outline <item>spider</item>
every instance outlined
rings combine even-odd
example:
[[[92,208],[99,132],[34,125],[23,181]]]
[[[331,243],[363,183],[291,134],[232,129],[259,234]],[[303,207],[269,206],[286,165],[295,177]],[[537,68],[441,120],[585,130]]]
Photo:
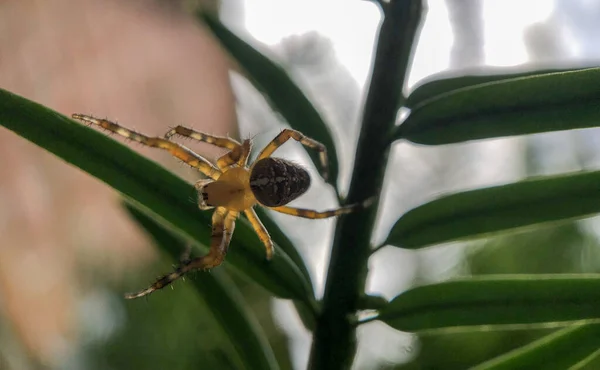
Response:
[[[266,258],[271,259],[275,250],[268,232],[253,209],[256,204],[281,213],[312,219],[321,219],[346,214],[369,205],[368,201],[331,210],[319,211],[289,207],[285,205],[309,190],[311,179],[306,169],[288,160],[272,157],[273,152],[290,139],[296,140],[306,147],[317,150],[322,168],[322,177],[327,179],[327,155],[325,146],[293,129],[284,129],[260,152],[256,160],[249,166],[248,161],[252,145],[251,139],[246,139],[241,143],[231,138],[211,135],[180,126],[171,129],[162,137],[150,137],[126,128],[108,120],[81,114],[73,114],[72,117],[87,124],[92,124],[147,146],[163,149],[190,166],[196,169],[207,177],[196,182],[195,187],[198,193],[198,205],[201,210],[215,209],[212,216],[212,228],[209,253],[201,257],[191,259],[185,258],[174,272],[159,278],[149,287],[138,292],[125,294],[125,298],[130,299],[141,297],[163,288],[191,271],[198,270],[207,270],[218,266],[224,261],[232,236],[237,216],[243,212],[260,238],[266,249]],[[175,136],[186,137],[230,150],[225,154],[216,160],[216,166],[201,156],[184,146],[170,139]]]

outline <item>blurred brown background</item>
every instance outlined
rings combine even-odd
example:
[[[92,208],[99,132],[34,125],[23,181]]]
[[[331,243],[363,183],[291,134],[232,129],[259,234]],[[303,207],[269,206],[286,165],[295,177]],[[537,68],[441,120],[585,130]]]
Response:
[[[171,125],[182,124],[217,134],[226,134],[235,130],[234,98],[230,87],[226,58],[217,45],[197,23],[181,12],[171,11],[150,1],[62,0],[25,0],[0,2],[0,87],[41,103],[65,115],[78,112],[114,119],[127,126],[152,135],[162,135]],[[91,270],[107,279],[119,280],[127,272],[156,257],[150,245],[120,209],[117,194],[102,183],[5,129],[0,129],[0,268],[0,311],[4,319],[0,328],[0,336],[18,337],[0,358],[20,369],[17,352],[27,353],[42,364],[56,365],[78,339],[76,326],[78,297],[86,292],[86,280],[80,278],[82,270]],[[145,154],[176,170],[180,175],[193,179],[195,174],[165,154],[134,146]],[[203,147],[199,150],[209,157],[216,154]]]

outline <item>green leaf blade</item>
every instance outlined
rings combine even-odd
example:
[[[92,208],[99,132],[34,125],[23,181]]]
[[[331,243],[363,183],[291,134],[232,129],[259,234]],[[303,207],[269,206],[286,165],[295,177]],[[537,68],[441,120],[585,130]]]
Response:
[[[204,301],[218,323],[231,342],[237,354],[246,368],[258,370],[269,369],[275,370],[279,368],[272,350],[265,335],[253,314],[248,310],[241,294],[222,270],[216,270],[210,273],[200,273],[195,278],[190,280],[198,293]],[[141,211],[126,203],[125,207],[130,214],[147,233],[151,236],[162,251],[170,255],[173,260],[177,261],[185,245],[180,239]]]
[[[424,104],[426,101],[462,88],[494,82],[524,77],[528,77],[552,73],[566,72],[584,69],[587,67],[555,68],[539,69],[526,71],[517,69],[513,67],[491,67],[487,66],[478,69],[461,71],[449,73],[443,72],[428,77],[426,81],[422,83],[411,92],[406,101],[406,107],[412,109]]]
[[[308,282],[312,281],[310,274],[304,260],[292,242],[272,219],[266,211],[260,207],[256,209],[257,214],[269,232],[272,239],[289,257],[298,267]],[[314,301],[312,305],[308,305],[304,302],[294,301],[294,305],[305,328],[310,331],[313,331],[316,325],[316,315],[317,317],[320,310],[319,303]],[[311,296],[315,296],[314,288],[311,284],[310,287]]]
[[[21,97],[0,89],[0,124],[103,181],[124,195],[138,206],[156,215],[164,222],[200,245],[206,244],[210,237],[211,212],[201,212],[193,201],[196,196],[194,187],[155,163],[141,156],[125,146],[101,133],[69,119],[49,109]],[[295,263],[277,245],[273,261],[266,261],[264,247],[247,221],[239,218],[225,265],[230,265],[264,287],[278,297],[295,299],[314,305],[312,286]]]
[[[397,128],[395,139],[405,139],[417,143],[429,145],[438,145],[490,138],[595,127],[600,126],[600,67],[582,70],[546,74],[499,81],[461,88],[425,101],[413,109],[407,119]]]
[[[320,114],[283,68],[265,56],[231,32],[213,16],[200,12],[198,16],[209,28],[222,45],[242,67],[246,72],[251,81],[267,98],[273,109],[281,113],[291,127],[320,142],[326,147],[329,158],[329,177],[327,181],[335,187],[338,178],[339,168],[336,147],[330,131]],[[317,169],[322,170],[318,154],[313,150],[307,150]]]
[[[531,343],[476,366],[470,370],[491,370],[542,369],[555,370],[582,368],[578,366],[597,353],[600,346],[600,324],[586,324],[564,328]]]
[[[414,288],[395,297],[388,306],[381,310],[378,319],[399,330],[412,332],[448,328],[471,327],[495,325],[531,325],[551,323],[566,323],[582,320],[600,320],[600,275],[507,275],[499,277],[491,276],[446,282]]]
[[[592,171],[560,176],[541,177],[511,184],[468,191],[444,196],[408,211],[396,221],[387,238],[386,244],[411,249],[420,248],[439,243],[476,238],[513,229],[541,224],[584,217],[600,212],[600,171]]]

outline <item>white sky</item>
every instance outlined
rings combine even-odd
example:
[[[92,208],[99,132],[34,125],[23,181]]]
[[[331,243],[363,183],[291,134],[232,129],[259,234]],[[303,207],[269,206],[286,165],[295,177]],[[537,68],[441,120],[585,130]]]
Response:
[[[337,58],[350,72],[360,85],[364,87],[369,73],[374,41],[381,14],[374,4],[362,0],[243,0],[245,28],[250,35],[267,46],[276,45],[284,38],[293,35],[299,35],[315,30],[332,41]],[[483,0],[485,64],[500,66],[511,66],[527,62],[527,56],[521,34],[527,26],[548,19],[554,7],[554,0]],[[412,70],[408,80],[409,87],[427,76],[447,69],[453,41],[445,0],[429,0],[425,24],[421,32]],[[412,339],[382,325],[371,327],[367,326],[360,329],[373,340],[362,346],[370,348],[358,352],[361,363],[374,365],[381,361],[393,362],[406,357],[407,353],[393,348],[410,348]],[[297,369],[305,368],[310,344],[310,335],[303,331],[286,303],[278,301],[275,306],[279,324],[290,334],[293,361]],[[377,269],[372,263],[370,268]]]
[[[268,45],[277,44],[284,37],[301,34],[314,30],[327,37],[333,41],[336,55],[347,67],[357,81],[361,82],[365,80],[368,73],[376,28],[380,18],[379,11],[375,5],[366,1],[354,0],[307,0],[303,1],[287,0],[251,0],[245,2],[246,22],[246,28],[249,33],[258,40]]]
[[[336,55],[360,84],[364,84],[369,72],[374,39],[381,15],[375,5],[368,1],[360,0],[251,0],[244,3],[246,28],[254,38],[267,45],[275,45],[288,36],[301,34],[315,30],[333,41]],[[483,14],[485,21],[485,50],[487,63],[491,65],[507,66],[525,63],[527,58],[521,35],[526,26],[542,21],[550,15],[554,7],[553,0],[483,0]],[[447,68],[449,60],[449,55],[453,40],[445,0],[430,0],[425,26],[422,31],[413,69],[408,84],[412,85],[421,78]]]

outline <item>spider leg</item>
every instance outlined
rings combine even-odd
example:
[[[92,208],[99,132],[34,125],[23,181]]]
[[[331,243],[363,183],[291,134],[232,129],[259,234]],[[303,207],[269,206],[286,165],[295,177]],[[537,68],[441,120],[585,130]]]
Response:
[[[237,140],[227,137],[212,135],[201,132],[179,125],[173,128],[167,132],[164,136],[165,139],[169,139],[174,136],[178,135],[179,136],[186,137],[217,146],[218,147],[224,148],[232,150],[241,145]]]
[[[217,167],[222,170],[236,164],[240,166],[245,166],[251,149],[251,140],[245,140],[241,145],[237,140],[227,137],[217,136],[204,133],[182,126],[176,126],[176,127],[168,131],[164,136],[167,140],[176,135],[191,138],[199,141],[204,142],[223,148],[231,150],[217,160]]]
[[[235,229],[235,222],[240,212],[234,211],[229,211],[225,219],[224,225],[225,233],[223,245],[223,251],[222,260],[224,260]]]
[[[258,217],[254,209],[250,208],[250,209],[243,211],[250,222],[258,236],[265,246],[266,250],[266,257],[269,261],[272,257],[274,252],[274,248],[272,240],[268,232]]]
[[[180,264],[185,264],[190,261],[190,259],[192,251],[192,245],[191,243],[187,243],[183,252],[181,253],[179,261],[180,261]]]
[[[364,201],[363,202],[345,206],[335,209],[323,211],[319,211],[307,209],[297,208],[286,206],[273,207],[269,207],[269,209],[282,213],[299,217],[311,219],[320,219],[334,217],[340,215],[346,214],[363,209],[367,208],[374,202],[375,198],[371,197]]]
[[[217,160],[217,166],[222,170],[230,167],[235,164],[241,167],[246,166],[251,149],[252,145],[251,140],[247,139],[240,145],[234,149],[224,155]]]
[[[205,192],[203,190],[205,186],[214,181],[215,180],[209,179],[199,179],[194,185],[195,188],[197,192],[197,202],[200,210],[208,210],[213,208],[213,206],[210,206],[206,204]]]
[[[109,131],[147,146],[163,149],[169,152],[170,154],[191,166],[197,169],[205,175],[213,179],[217,179],[220,175],[221,171],[204,158],[184,146],[166,139],[157,137],[150,137],[128,129],[121,126],[116,123],[103,119],[99,119],[91,116],[79,114],[73,114],[72,117],[83,122],[97,125]]]
[[[235,221],[239,212],[229,211],[223,207],[218,207],[213,214],[212,223],[211,244],[209,253],[204,256],[192,259],[183,263],[177,267],[175,271],[160,278],[153,284],[149,287],[136,293],[129,293],[125,295],[125,299],[132,299],[142,297],[171,284],[176,280],[182,277],[187,273],[194,270],[207,270],[219,266],[225,258],[235,225]]]
[[[313,139],[306,136],[298,131],[286,128],[275,137],[261,152],[257,157],[257,161],[268,157],[272,155],[274,151],[290,139],[293,139],[299,142],[303,145],[307,147],[318,151],[321,164],[321,174],[324,179],[327,180],[328,174],[328,163],[326,147],[321,143]]]

